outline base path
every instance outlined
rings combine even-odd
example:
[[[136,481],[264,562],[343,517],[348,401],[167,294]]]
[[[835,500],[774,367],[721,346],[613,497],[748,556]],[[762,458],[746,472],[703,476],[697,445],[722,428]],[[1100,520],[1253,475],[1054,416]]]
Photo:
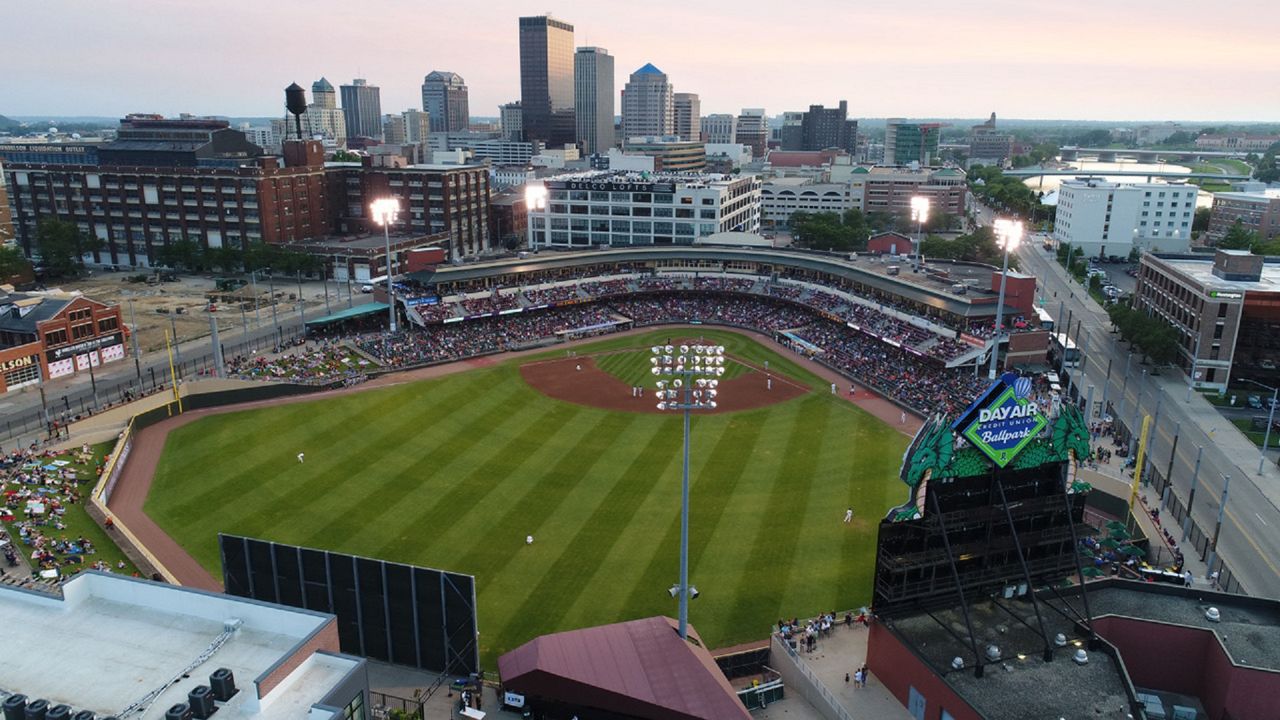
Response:
[[[832,370],[796,354],[762,333],[717,326],[651,326],[612,335],[457,362],[386,375],[358,386],[325,392],[191,411],[136,432],[130,454],[110,497],[109,510],[123,521],[144,546],[185,586],[221,591],[222,584],[144,512],[144,506],[169,431],[206,416],[288,403],[311,402],[371,388],[417,381],[484,367],[512,358],[543,354],[598,342],[612,337],[646,333],[672,327],[702,331],[712,327],[745,335],[790,359],[827,382],[837,383],[840,395],[887,423],[908,434],[916,433],[922,421],[861,384],[852,397],[846,393],[851,381]],[[757,370],[724,383],[726,400],[737,394],[743,401],[754,395],[750,388],[737,389],[736,383],[747,381],[759,385],[754,394],[768,393]],[[627,410],[638,404],[653,405],[651,391],[649,400],[630,399],[625,383],[599,370],[593,370],[618,384],[620,402]],[[772,393],[794,393],[784,399],[804,394],[805,388],[788,388],[793,381],[775,382]],[[556,371],[572,380],[577,372],[571,365],[568,371]],[[781,401],[770,398],[749,407],[758,407]],[[730,405],[726,410],[743,409],[749,406]],[[582,404],[604,407],[596,401]],[[590,360],[584,357],[575,359],[580,362]],[[533,363],[526,367],[535,367],[543,363]]]

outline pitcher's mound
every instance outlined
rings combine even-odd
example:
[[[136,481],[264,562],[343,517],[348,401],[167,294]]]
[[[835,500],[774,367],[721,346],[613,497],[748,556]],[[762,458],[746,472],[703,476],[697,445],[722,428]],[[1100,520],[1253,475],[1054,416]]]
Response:
[[[643,397],[633,397],[631,388],[624,382],[597,367],[592,358],[580,356],[525,364],[520,367],[521,375],[527,383],[547,396],[568,402],[615,411],[658,413],[654,382],[650,380],[643,388]],[[717,410],[704,412],[722,413],[759,408],[793,399],[807,393],[808,389],[792,379],[772,373],[767,377],[763,371],[753,370],[720,383]],[[768,387],[768,378],[772,377],[772,389]]]

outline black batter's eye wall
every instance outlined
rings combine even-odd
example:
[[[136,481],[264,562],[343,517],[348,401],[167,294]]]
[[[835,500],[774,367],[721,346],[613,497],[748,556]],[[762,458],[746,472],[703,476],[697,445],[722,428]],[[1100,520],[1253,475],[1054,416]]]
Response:
[[[337,615],[341,650],[346,653],[447,674],[464,675],[479,671],[479,655],[476,640],[475,586],[473,576],[220,533],[219,537],[225,589],[228,594]]]

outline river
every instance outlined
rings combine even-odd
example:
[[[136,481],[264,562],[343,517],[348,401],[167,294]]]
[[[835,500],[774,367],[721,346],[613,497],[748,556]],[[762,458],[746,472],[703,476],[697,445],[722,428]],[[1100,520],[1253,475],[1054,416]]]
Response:
[[[1129,176],[1106,176],[1104,171],[1149,171],[1179,173],[1190,173],[1192,168],[1168,163],[1146,163],[1134,161],[1101,162],[1093,160],[1079,160],[1066,163],[1067,167],[1091,173],[1101,173],[1104,180],[1120,183],[1145,182],[1145,178]],[[1056,191],[1063,180],[1071,179],[1070,176],[1035,176],[1027,179],[1024,183],[1034,190],[1049,193]],[[1197,207],[1212,207],[1213,195],[1201,189],[1197,196]],[[1154,182],[1164,182],[1164,179],[1154,178]]]

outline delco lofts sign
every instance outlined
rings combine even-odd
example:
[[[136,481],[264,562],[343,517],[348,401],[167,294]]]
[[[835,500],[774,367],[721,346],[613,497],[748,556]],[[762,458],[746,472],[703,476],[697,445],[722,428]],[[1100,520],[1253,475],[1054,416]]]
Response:
[[[1046,427],[1047,421],[1036,405],[1029,400],[1031,380],[1007,374],[999,380],[962,415],[952,427],[1000,467],[1004,467]]]

